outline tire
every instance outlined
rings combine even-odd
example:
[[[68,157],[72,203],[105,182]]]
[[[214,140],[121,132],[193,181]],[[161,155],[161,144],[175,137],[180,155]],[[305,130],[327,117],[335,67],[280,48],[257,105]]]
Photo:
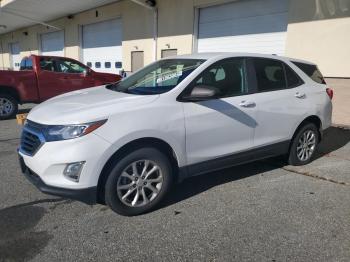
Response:
[[[0,93],[0,120],[4,120],[11,119],[17,114],[18,110],[18,103],[16,100],[16,99],[9,95]]]
[[[307,123],[298,130],[294,137],[291,145],[288,159],[288,163],[291,165],[298,166],[305,165],[311,162],[316,151],[318,146],[319,140],[319,131],[315,124],[311,123]]]
[[[146,147],[138,149],[127,154],[118,160],[115,165],[111,167],[105,186],[105,196],[106,204],[115,212],[121,215],[128,216],[133,216],[145,213],[154,209],[163,199],[171,187],[173,180],[172,167],[169,160],[165,155],[155,148]],[[147,164],[147,172],[143,173],[144,169]],[[149,172],[154,168],[155,172]],[[136,165],[136,172],[133,170]],[[150,174],[147,179],[148,172]],[[137,193],[140,196],[136,197]]]

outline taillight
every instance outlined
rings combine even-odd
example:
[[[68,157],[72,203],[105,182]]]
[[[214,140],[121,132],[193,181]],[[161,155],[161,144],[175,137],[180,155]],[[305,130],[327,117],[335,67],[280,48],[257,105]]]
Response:
[[[330,99],[332,99],[334,94],[333,90],[331,88],[327,88],[326,90],[327,94],[328,95]]]

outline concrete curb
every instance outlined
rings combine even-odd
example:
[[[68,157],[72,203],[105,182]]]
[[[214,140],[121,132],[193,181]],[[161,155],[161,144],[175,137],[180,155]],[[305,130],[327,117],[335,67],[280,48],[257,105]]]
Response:
[[[335,124],[332,124],[333,127],[338,128],[345,129],[346,130],[350,130],[350,125]]]

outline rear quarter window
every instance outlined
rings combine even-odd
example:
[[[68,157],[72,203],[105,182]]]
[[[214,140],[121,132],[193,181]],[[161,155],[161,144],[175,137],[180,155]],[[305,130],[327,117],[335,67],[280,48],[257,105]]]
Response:
[[[304,83],[298,75],[287,65],[285,65],[285,70],[287,82],[288,88],[293,88],[302,85]]]
[[[22,59],[20,66],[20,70],[33,70],[33,68],[32,59],[30,58],[26,58]]]
[[[291,62],[294,64],[300,69],[314,81],[317,83],[322,84],[326,84],[323,76],[319,70],[316,65],[314,65],[298,62]]]

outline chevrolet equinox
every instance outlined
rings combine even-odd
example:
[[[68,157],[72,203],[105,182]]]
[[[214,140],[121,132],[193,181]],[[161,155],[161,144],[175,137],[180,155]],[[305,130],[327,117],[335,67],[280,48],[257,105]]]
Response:
[[[304,165],[312,160],[324,130],[331,125],[333,91],[327,86],[317,66],[309,62],[277,56],[242,53],[204,53],[168,58],[154,62],[121,81],[111,84],[67,93],[51,99],[35,107],[29,114],[22,133],[19,154],[22,171],[29,180],[43,192],[78,200],[89,204],[104,203],[117,213],[130,216],[147,212],[153,209],[162,201],[174,182],[181,181],[187,177],[283,154],[290,165]]]

